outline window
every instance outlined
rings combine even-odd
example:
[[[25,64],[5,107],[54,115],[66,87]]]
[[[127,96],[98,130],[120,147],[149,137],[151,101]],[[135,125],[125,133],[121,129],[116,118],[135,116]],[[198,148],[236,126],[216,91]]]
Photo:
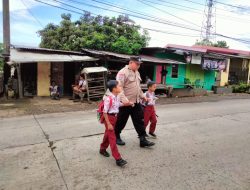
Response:
[[[180,65],[176,64],[172,64],[172,76],[170,77],[174,78],[178,78],[178,69],[179,71],[178,66]]]

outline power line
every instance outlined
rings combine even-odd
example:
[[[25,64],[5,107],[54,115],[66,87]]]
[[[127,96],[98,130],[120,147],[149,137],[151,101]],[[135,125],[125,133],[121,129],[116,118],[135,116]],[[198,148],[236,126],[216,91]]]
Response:
[[[46,3],[42,1],[38,0],[34,0],[34,1],[39,2],[43,4],[44,4],[57,8],[71,12],[76,14],[83,15],[82,13],[72,10],[57,6],[52,4]]]
[[[194,38],[199,37],[198,35],[194,36],[196,35],[186,34],[178,33],[167,31],[154,29],[150,28],[140,27],[140,28],[151,31],[156,32],[167,34],[181,36],[196,37]],[[58,8],[60,7],[51,4],[45,3],[46,4],[50,6],[52,6]],[[63,8],[63,10],[64,10],[73,11],[68,9]],[[39,2],[41,1],[38,0],[34,0]],[[70,7],[74,8],[76,7],[72,6]],[[68,4],[63,3],[66,5]],[[40,2],[43,3],[45,2]],[[60,8],[62,8],[61,6]]]
[[[221,4],[227,6],[236,8],[241,9],[247,10],[250,11],[250,9],[245,7],[235,5],[224,3],[217,1],[215,1],[216,3]]]
[[[108,11],[113,12],[119,13],[120,14],[124,14],[133,17],[149,21],[162,24],[168,25],[181,28],[195,31],[200,32],[200,30],[192,28],[189,27],[182,24],[169,21],[165,20],[164,20],[160,18],[155,17],[147,16],[149,18],[145,18],[145,16],[141,16],[141,14],[137,13],[139,15],[133,14],[132,14],[125,12],[114,10],[113,10],[106,8],[94,5],[91,5],[86,3],[80,2],[73,0],[67,0],[69,1],[84,5],[91,7]],[[59,2],[61,1],[55,0],[53,0]]]
[[[163,10],[150,4],[144,2],[144,1],[153,3],[154,2],[143,0],[145,1],[140,0],[136,0],[139,2],[143,4],[153,8],[159,11],[172,16],[178,19],[189,23],[198,27],[200,27],[200,26],[190,21],[174,15]]]
[[[158,1],[162,2],[161,3],[157,2],[154,2],[154,4],[155,4],[169,8],[169,7],[179,10],[183,10],[185,11],[203,15],[203,12],[202,12],[198,9],[191,7],[178,4],[174,3],[171,3],[166,1],[158,0]],[[221,14],[217,13],[217,17],[221,17],[221,19],[226,18],[224,19],[228,20],[228,18],[233,19],[236,21],[240,22],[241,21],[245,20],[249,22],[250,22],[250,20],[246,19],[242,19],[242,18],[230,16],[226,16],[223,14]],[[228,12],[236,13],[234,11],[230,11],[225,9],[222,9],[217,7],[216,9],[221,10]],[[173,4],[178,7],[176,7],[170,6],[165,4]],[[194,2],[195,4],[202,5],[202,4]],[[186,9],[182,8],[184,7],[188,9]],[[182,1],[186,1],[188,0],[184,0]],[[145,0],[143,1],[148,1],[146,0]],[[162,4],[163,1],[164,4]]]
[[[191,0],[182,0],[185,1],[190,2],[194,4],[203,6],[206,4],[202,4]],[[233,12],[231,11],[226,9],[220,8],[216,8],[219,10]],[[164,2],[166,1],[162,0],[160,0]],[[217,2],[216,0],[215,2]],[[220,4],[221,4],[221,3],[220,2]]]
[[[107,10],[113,12],[117,12],[122,14],[126,14],[133,17],[145,19],[143,20],[149,20],[151,19],[146,19],[143,17],[139,17],[139,16],[126,13],[113,10],[112,10],[105,8],[93,5],[88,5],[90,4],[80,2],[73,0],[67,0],[69,1],[81,4],[88,6],[90,6],[96,8]],[[213,35],[220,36],[222,37],[235,40],[238,41],[236,40],[243,42],[245,41],[242,40],[237,38],[231,37],[225,35],[214,33],[210,34]],[[154,20],[150,20],[153,22],[161,23],[163,24],[167,24],[163,22],[163,23],[158,21],[158,22]],[[198,30],[188,28],[191,30],[193,30],[197,31]],[[175,27],[179,27],[183,28],[181,26],[177,26]],[[55,0],[53,0],[59,2],[61,1]],[[168,24],[166,25],[170,25],[172,24]]]
[[[228,36],[220,34],[217,34],[217,36],[218,36],[229,39],[233,40],[247,44],[249,44],[250,46],[250,41],[238,38]]]
[[[142,28],[150,31],[162,33],[167,34],[181,36],[191,37],[195,37],[196,38],[200,36],[197,35],[185,34],[172,32],[161,30],[154,29],[145,27],[140,27]]]
[[[84,13],[88,13],[89,11],[84,10],[74,6],[68,4],[61,1],[53,0],[56,2],[58,2],[63,5],[76,9],[84,12]],[[93,13],[91,13],[94,15],[97,15]]]
[[[194,4],[197,4],[203,6],[206,4],[199,3],[191,0],[182,0],[185,1],[190,2]]]
[[[177,33],[173,33],[172,31],[172,33],[167,31],[157,30],[154,29],[141,27],[141,28],[152,31],[165,33],[169,34],[178,35]],[[180,35],[192,37],[197,37],[199,36],[195,36],[187,34],[180,34]],[[99,1],[97,0],[91,0],[97,2],[99,3]],[[103,3],[105,4],[110,6],[111,5],[107,3]],[[117,8],[121,8],[119,6],[115,6]],[[58,2],[60,1],[57,0],[53,0]],[[147,16],[149,15],[144,15]],[[74,2],[76,2],[75,0]],[[137,13],[136,11],[135,13]]]
[[[39,0],[33,0],[47,5],[54,7],[64,10],[68,10],[67,11],[82,15],[82,13],[72,10],[61,7],[47,3],[44,2]],[[248,43],[246,44],[250,43],[250,41],[248,41],[241,39],[228,36],[227,36],[220,34],[212,34],[215,35],[219,36],[221,37],[230,39],[241,42],[242,43]],[[149,29],[152,30],[160,32],[165,32],[163,31],[162,31],[154,29]],[[87,12],[91,13],[92,12],[87,11]],[[115,12],[117,11],[112,11]],[[127,13],[122,13],[125,14]],[[111,11],[110,9],[109,11]],[[144,17],[143,19],[145,19]],[[178,27],[177,25],[176,27]],[[194,35],[193,37],[195,37]]]
[[[32,10],[29,10],[28,6],[25,4],[23,0],[21,0],[22,3],[26,8],[29,13],[36,21],[42,28],[44,28],[43,24],[38,20],[40,19],[37,19],[35,15],[30,11]]]

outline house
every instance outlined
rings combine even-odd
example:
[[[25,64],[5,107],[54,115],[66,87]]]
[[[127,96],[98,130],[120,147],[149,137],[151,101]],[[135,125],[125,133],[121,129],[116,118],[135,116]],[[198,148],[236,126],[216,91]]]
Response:
[[[99,63],[109,69],[109,78],[115,79],[113,78],[115,78],[118,71],[128,64],[129,58],[130,60],[131,55],[115,53],[113,52],[94,50],[86,49],[82,49],[83,53],[85,53],[88,55],[99,59]],[[156,65],[161,66],[165,66],[169,64],[178,64],[179,62],[174,60],[168,59],[163,59],[151,56],[145,55],[140,55],[141,59],[142,59],[143,63],[140,68],[140,71],[142,82],[145,83],[147,78],[153,79],[154,81],[157,76],[155,71]]]
[[[250,74],[250,51],[246,51],[231,49],[214,47],[206,46],[193,46],[205,49],[207,53],[212,54],[210,53],[217,54],[223,56],[224,56],[229,60],[228,63],[227,73],[222,71],[221,86],[223,86],[227,83],[229,83],[233,84],[241,82],[250,84],[250,78],[249,80]]]
[[[214,61],[213,57],[214,58],[218,60],[223,60],[224,59],[226,64],[226,68],[221,70],[217,70],[216,76],[217,80],[216,85],[219,86],[224,86],[229,83],[236,83],[240,82],[249,83],[250,67],[250,53],[249,51],[245,51],[232,49],[215,47],[207,46],[184,46],[178,45],[170,44],[165,47],[168,49],[172,49],[178,51],[184,51],[188,52],[193,55],[192,61],[196,59],[197,58],[193,56],[198,54],[201,58],[201,65],[204,64],[204,59],[208,58]],[[231,80],[234,79],[233,81]]]
[[[244,82],[249,83],[249,52],[244,51],[213,47],[203,46],[188,46],[169,44],[164,48],[155,47],[148,48],[144,48],[141,50],[141,54],[152,56],[163,59],[170,59],[178,61],[178,64],[171,64],[165,67],[160,66],[156,66],[155,70],[156,72],[156,81],[164,83],[171,85],[175,88],[186,88],[186,83],[194,84],[194,86],[198,86],[207,90],[212,90],[213,86],[225,86],[229,81],[232,76],[236,75],[238,79]],[[167,73],[164,79],[162,73]]]
[[[14,78],[18,79],[18,89],[20,97],[25,96],[49,96],[49,88],[51,81],[55,81],[60,87],[62,94],[67,95],[72,95],[72,90],[71,85],[75,83],[76,78],[84,67],[95,66],[97,59],[80,52],[68,51],[56,50],[41,48],[34,48],[19,46],[13,46],[10,50],[10,56],[8,64],[12,67],[12,74]]]
[[[189,87],[191,86],[199,88],[203,88],[207,90],[211,90],[213,85],[215,84],[215,71],[203,70],[201,66],[201,58],[199,50],[193,49],[191,54],[189,51],[178,50],[170,48],[158,48],[151,47],[153,48],[144,48],[141,50],[141,54],[153,56],[162,59],[171,59],[176,61],[177,63],[173,64],[169,64],[165,66],[161,66],[157,65],[155,69],[156,75],[156,79],[155,77],[156,82],[166,83],[167,85],[171,85],[175,89],[181,89]]]

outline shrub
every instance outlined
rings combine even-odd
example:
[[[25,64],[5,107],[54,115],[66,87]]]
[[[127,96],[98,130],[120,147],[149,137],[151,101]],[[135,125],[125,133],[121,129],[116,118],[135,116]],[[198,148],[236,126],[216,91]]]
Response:
[[[244,93],[249,92],[250,86],[250,85],[245,83],[241,83],[238,85],[234,85],[232,86],[233,90],[233,93]]]

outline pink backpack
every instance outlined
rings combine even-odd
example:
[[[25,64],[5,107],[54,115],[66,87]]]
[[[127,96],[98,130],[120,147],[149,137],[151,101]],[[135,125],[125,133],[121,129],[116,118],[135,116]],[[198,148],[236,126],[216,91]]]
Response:
[[[104,104],[104,100],[102,100],[98,106],[97,113],[97,119],[100,123],[104,123],[105,118],[104,118],[103,114]],[[112,102],[113,104],[112,97],[110,96],[108,96],[110,100],[110,109],[112,106]]]

